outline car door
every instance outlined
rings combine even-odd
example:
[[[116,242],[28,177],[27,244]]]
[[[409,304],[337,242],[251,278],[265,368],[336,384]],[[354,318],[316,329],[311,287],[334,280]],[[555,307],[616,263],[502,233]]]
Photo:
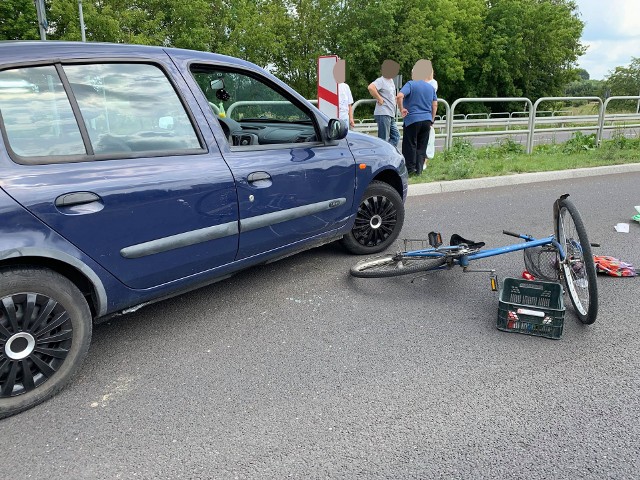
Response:
[[[190,67],[194,83],[200,89],[210,109],[212,128],[225,132],[220,148],[236,180],[239,205],[240,233],[238,260],[262,253],[284,248],[300,246],[308,241],[327,238],[346,222],[353,209],[355,182],[355,161],[346,141],[325,142],[321,130],[322,126],[312,109],[282,86],[253,70],[193,63]]]
[[[3,173],[2,188],[44,222],[79,248],[128,286],[137,289],[146,289],[220,267],[233,261],[238,249],[238,207],[234,180],[216,145],[210,130],[195,127],[203,115],[193,98],[181,98],[166,73],[176,68],[168,59],[154,63],[72,63],[19,68],[0,72],[0,78],[22,87],[0,95],[0,109],[3,118],[5,139],[14,162],[11,171]],[[181,88],[187,90],[180,76],[173,78]]]

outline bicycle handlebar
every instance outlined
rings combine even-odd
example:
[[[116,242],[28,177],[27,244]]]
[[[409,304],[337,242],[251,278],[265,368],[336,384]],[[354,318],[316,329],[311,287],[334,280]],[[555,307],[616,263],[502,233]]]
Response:
[[[518,238],[520,238],[520,234],[515,233],[505,230],[503,230],[503,234],[511,236]]]

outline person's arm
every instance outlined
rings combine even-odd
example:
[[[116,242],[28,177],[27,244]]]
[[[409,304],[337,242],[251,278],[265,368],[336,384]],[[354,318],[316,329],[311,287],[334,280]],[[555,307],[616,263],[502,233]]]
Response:
[[[349,124],[351,128],[355,128],[355,124],[353,114],[353,109],[352,104],[349,104],[348,109],[349,120]]]
[[[432,104],[432,123],[435,122],[435,119],[438,106],[438,102],[437,101],[433,101]]]
[[[381,97],[375,84],[372,82],[368,87],[368,89],[372,97],[376,99],[379,105],[383,105],[384,101],[382,97]]]
[[[404,94],[402,91],[397,94],[396,99],[397,105],[403,118],[408,114],[408,110],[403,107],[403,104]]]

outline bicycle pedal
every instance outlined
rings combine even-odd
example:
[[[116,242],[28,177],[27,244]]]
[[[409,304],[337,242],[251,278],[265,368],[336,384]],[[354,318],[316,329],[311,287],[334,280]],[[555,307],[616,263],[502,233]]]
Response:
[[[437,248],[443,244],[441,234],[438,232],[433,232],[433,231],[428,234],[428,239],[429,243],[433,248]]]
[[[496,291],[498,291],[498,282],[497,275],[493,274],[492,274],[489,276],[490,280],[491,290],[495,292]]]

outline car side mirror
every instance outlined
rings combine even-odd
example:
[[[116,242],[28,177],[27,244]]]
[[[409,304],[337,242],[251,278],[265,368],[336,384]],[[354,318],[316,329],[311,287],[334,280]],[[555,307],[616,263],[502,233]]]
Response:
[[[331,140],[339,140],[345,138],[348,132],[347,123],[341,120],[333,118],[329,122],[327,128],[327,137]]]

